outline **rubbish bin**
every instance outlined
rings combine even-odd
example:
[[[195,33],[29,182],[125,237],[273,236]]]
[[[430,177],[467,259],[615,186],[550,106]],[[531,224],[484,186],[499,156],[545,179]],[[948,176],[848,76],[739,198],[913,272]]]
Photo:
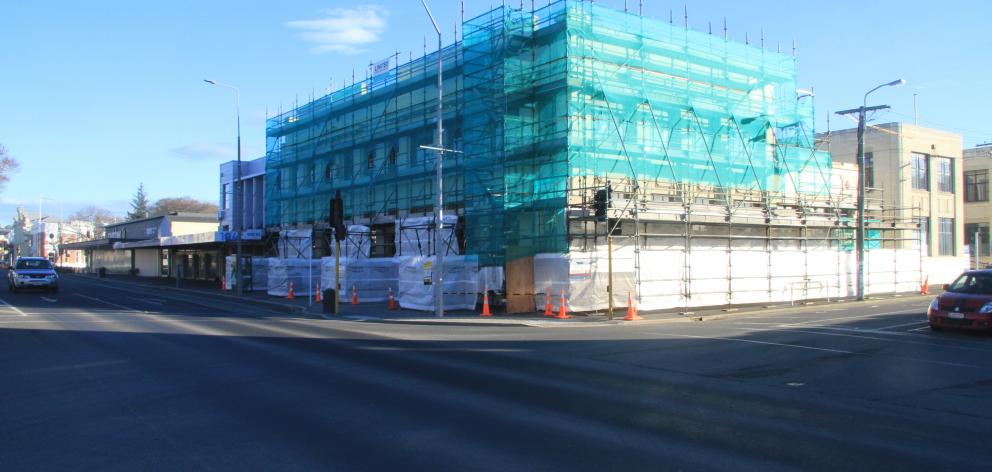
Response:
[[[336,291],[333,289],[327,289],[322,291],[322,312],[326,314],[336,314],[335,307]]]
[[[105,278],[107,273],[106,268],[104,267],[100,267],[98,270],[98,277],[101,278]]]

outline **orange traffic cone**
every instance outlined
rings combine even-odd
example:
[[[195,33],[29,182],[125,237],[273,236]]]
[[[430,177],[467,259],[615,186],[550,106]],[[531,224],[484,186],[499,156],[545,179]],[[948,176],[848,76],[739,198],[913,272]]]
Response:
[[[227,290],[228,288],[226,284],[226,280],[224,276],[222,276],[221,279],[221,290]]]
[[[928,277],[927,275],[921,285],[920,293],[921,295],[925,295],[929,294],[929,290]]]
[[[549,287],[546,292],[546,302],[544,312],[544,316],[549,317],[553,317],[554,313],[552,308],[550,292],[551,292],[551,288]]]
[[[391,286],[388,291],[388,309],[391,310],[397,310],[398,308],[397,303],[396,303],[392,289],[391,290]]]
[[[626,321],[635,321],[642,319],[637,315],[637,310],[632,300],[630,292],[628,292],[628,305],[626,317],[623,319]]]
[[[486,317],[491,317],[492,315],[489,304],[488,293],[488,287],[485,287],[484,290],[483,305],[482,312],[479,316]]]
[[[319,280],[316,285],[316,289],[315,302],[317,303],[321,303],[322,301],[322,297]]]
[[[288,281],[288,286],[287,299],[290,300],[294,300],[295,298],[292,281]]]
[[[357,293],[357,289],[355,285],[353,285],[353,289],[351,303],[353,305],[358,305],[359,301]]]
[[[562,319],[567,319],[571,317],[567,313],[566,303],[565,298],[565,292],[563,288],[561,291],[560,303],[557,317],[555,318]]]

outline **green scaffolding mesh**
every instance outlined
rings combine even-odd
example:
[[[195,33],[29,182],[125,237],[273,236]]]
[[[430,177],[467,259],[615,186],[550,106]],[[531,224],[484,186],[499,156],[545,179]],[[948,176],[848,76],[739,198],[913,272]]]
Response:
[[[812,101],[797,97],[795,58],[580,0],[560,0],[534,11],[501,6],[463,23],[463,40],[444,49],[444,146],[464,152],[445,156],[445,208],[464,216],[465,252],[478,255],[483,266],[540,253],[568,251],[567,206],[570,181],[583,177],[620,178],[771,192],[823,195],[830,193],[830,155],[815,150]],[[432,212],[434,197],[434,154],[418,148],[434,142],[437,53],[433,53],[274,117],[268,123],[266,222],[270,227],[322,222],[335,189],[344,192],[347,218],[360,223],[383,217]]]

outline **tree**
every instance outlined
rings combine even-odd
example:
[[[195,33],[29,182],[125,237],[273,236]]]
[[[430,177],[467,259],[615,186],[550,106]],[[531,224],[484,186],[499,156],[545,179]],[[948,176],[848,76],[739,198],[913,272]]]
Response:
[[[177,212],[206,213],[216,213],[218,209],[217,205],[213,203],[198,200],[187,196],[175,198],[164,198],[157,200],[151,208],[151,213],[156,215]]]
[[[8,153],[7,148],[0,143],[0,188],[10,180],[9,174],[15,172],[19,169],[19,165],[18,161],[11,157]]]
[[[145,218],[149,216],[149,202],[142,182],[138,188],[132,200],[131,204],[132,210],[127,215],[128,220],[135,220]]]
[[[81,209],[69,216],[69,221],[78,220],[89,222],[94,225],[94,238],[101,238],[104,234],[104,225],[117,222],[117,218],[110,210],[90,205]]]

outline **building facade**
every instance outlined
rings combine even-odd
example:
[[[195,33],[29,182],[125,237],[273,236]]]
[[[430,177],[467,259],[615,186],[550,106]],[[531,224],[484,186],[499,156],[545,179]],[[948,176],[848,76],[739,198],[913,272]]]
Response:
[[[965,218],[963,169],[966,165],[962,157],[962,137],[958,134],[905,123],[888,123],[868,126],[865,135],[865,156],[866,204],[880,213],[901,221],[911,221],[916,228],[898,233],[896,238],[900,247],[918,247],[922,252],[924,276],[931,283],[949,283],[966,267],[967,256],[964,235]],[[820,134],[818,140],[822,149],[829,150],[835,161],[857,164],[857,129],[848,129]],[[872,249],[872,232],[866,234],[868,250]],[[875,235],[884,230],[876,224]],[[869,228],[872,222],[869,214]]]
[[[265,192],[265,158],[260,158],[249,161],[242,161],[241,166],[241,178],[243,191],[242,200],[242,219],[243,227],[247,230],[260,230],[265,228],[264,216]],[[235,231],[235,184],[237,180],[237,161],[231,161],[220,165],[220,178],[219,213],[218,218],[221,231]]]
[[[463,22],[461,40],[432,54],[373,73],[366,79],[270,119],[267,125],[265,224],[272,232],[313,231],[317,255],[329,254],[315,234],[325,231],[330,199],[338,190],[343,194],[347,222],[364,230],[372,257],[393,258],[402,266],[411,258],[434,256],[439,247],[505,274],[504,291],[509,311],[528,311],[547,292],[568,291],[570,304],[579,309],[599,309],[608,304],[607,285],[620,305],[631,292],[644,308],[736,304],[853,294],[853,196],[850,189],[834,189],[830,154],[816,149],[812,97],[797,92],[795,57],[580,0],[560,0],[533,11],[502,6]],[[452,241],[432,241],[436,152],[422,147],[431,144],[455,151],[444,154],[443,211],[452,218]],[[892,231],[877,234],[891,253],[885,275],[869,292],[902,291],[920,283],[920,267],[910,272],[897,267]],[[435,142],[438,55],[444,60],[442,143]],[[885,216],[890,228],[910,227]]]
[[[992,205],[989,198],[989,173],[992,168],[992,144],[963,150],[964,163],[963,186],[964,213],[965,217],[964,234],[965,245],[969,247],[972,267],[987,267],[992,261],[990,257],[990,224],[992,224]]]

